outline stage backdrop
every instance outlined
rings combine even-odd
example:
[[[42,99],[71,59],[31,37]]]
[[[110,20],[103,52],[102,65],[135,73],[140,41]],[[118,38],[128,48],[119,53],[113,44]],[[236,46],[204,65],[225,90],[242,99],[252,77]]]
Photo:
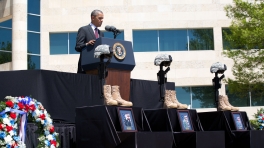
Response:
[[[56,122],[69,123],[75,123],[75,108],[77,107],[97,105],[103,105],[103,99],[100,98],[101,94],[100,95],[101,90],[100,83],[98,77],[93,75],[79,74],[60,72],[44,70],[24,70],[20,71],[12,71],[0,72],[0,100],[4,100],[5,96],[31,96],[41,102],[50,114],[52,119]],[[158,101],[160,100],[159,86],[157,81],[151,81],[131,79],[130,86],[131,84],[130,99],[133,103],[135,107],[139,107],[151,109],[162,108],[163,103]],[[175,88],[175,83],[167,83],[167,89],[174,90]]]

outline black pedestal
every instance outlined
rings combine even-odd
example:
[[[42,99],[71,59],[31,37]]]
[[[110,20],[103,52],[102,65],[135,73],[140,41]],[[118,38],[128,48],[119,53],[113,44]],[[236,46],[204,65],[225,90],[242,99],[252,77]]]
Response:
[[[178,148],[225,148],[225,144],[224,131],[212,131],[208,132],[198,131],[197,132],[183,133],[174,133],[174,137],[177,147]]]
[[[125,133],[123,132],[118,134],[121,140],[121,143],[115,148],[171,148],[173,145],[173,138],[171,132],[145,132],[129,133]]]

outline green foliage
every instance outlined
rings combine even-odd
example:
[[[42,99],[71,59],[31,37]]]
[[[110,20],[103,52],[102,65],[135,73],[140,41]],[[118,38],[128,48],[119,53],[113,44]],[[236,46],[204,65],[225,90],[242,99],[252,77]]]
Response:
[[[264,86],[263,88],[264,80],[264,50],[262,50],[264,47],[264,16],[263,18],[264,10],[264,2],[260,0],[256,0],[255,2],[251,2],[240,0],[234,0],[234,4],[225,6],[226,14],[232,21],[230,28],[230,32],[224,32],[225,39],[229,42],[229,47],[224,53],[227,57],[233,59],[234,63],[232,70],[232,72],[235,78],[233,79],[229,78],[224,80],[229,86],[230,93],[244,94],[240,92],[254,92],[254,95],[259,96],[262,100],[264,93]]]
[[[7,43],[1,42],[0,45],[0,50],[6,51],[10,51],[8,52],[0,52],[0,64],[7,63],[7,62],[11,62],[12,60],[12,54],[11,52],[12,48],[12,44],[8,42]]]
[[[214,45],[213,30],[203,29],[196,29],[194,30],[189,30],[192,34],[195,37],[191,39],[190,40],[189,49],[192,50],[212,50],[214,49]]]
[[[4,110],[5,110],[6,106],[5,102],[3,101],[1,101],[0,104],[0,112]]]
[[[264,121],[264,108],[259,108],[261,109],[257,109],[257,113],[253,113],[255,114],[253,115],[255,119],[254,120],[250,120],[250,122],[253,128],[257,130],[261,130],[263,129]]]

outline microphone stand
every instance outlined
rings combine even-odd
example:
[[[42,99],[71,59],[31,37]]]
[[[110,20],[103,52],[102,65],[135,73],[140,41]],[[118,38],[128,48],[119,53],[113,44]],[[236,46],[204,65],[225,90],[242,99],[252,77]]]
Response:
[[[164,72],[163,67],[163,61],[160,65],[160,71],[157,73],[158,83],[160,86],[160,98],[162,98],[158,101],[164,102],[164,99],[166,87],[167,78],[166,76],[167,72],[171,69],[170,68],[169,66]]]
[[[114,37],[115,40],[117,36],[118,35],[121,33],[118,31],[113,31]]]

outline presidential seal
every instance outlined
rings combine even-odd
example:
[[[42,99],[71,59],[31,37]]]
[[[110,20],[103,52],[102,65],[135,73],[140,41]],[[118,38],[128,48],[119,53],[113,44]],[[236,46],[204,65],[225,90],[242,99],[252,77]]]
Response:
[[[124,59],[126,55],[126,51],[123,45],[122,44],[117,42],[117,44],[116,42],[113,46],[113,51],[114,55],[117,59],[122,60]]]

